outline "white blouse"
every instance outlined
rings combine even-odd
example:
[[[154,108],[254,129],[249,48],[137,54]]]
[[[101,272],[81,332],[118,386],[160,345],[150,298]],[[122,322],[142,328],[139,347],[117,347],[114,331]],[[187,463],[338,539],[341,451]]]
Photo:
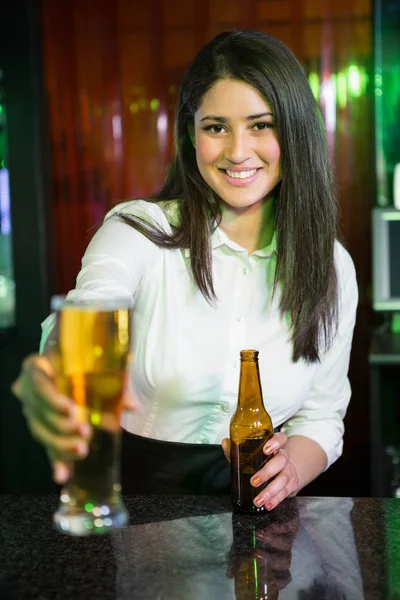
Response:
[[[326,453],[329,467],[342,453],[343,421],[351,393],[347,375],[358,296],[354,265],[347,251],[337,241],[335,251],[340,293],[339,327],[332,347],[321,355],[321,363],[307,364],[301,360],[294,364],[291,359],[292,349],[288,319],[279,317],[279,291],[271,298],[276,262],[276,236],[269,246],[250,255],[218,228],[212,236],[213,277],[217,300],[213,305],[207,302],[193,281],[190,269],[190,250],[160,248],[134,229],[116,218],[106,218],[119,209],[160,225],[168,232],[177,216],[177,202],[150,203],[143,200],[135,200],[118,206],[109,213],[87,248],[72,296],[133,296],[133,358],[131,370],[132,386],[141,406],[136,412],[123,414],[122,426],[130,432],[155,439],[189,443],[218,444],[229,435],[229,421],[236,407],[240,368],[240,350],[251,348],[259,350],[259,365],[265,406],[271,416],[274,427],[281,426],[287,435],[304,435],[316,441]],[[42,349],[55,320],[51,314],[42,325]]]

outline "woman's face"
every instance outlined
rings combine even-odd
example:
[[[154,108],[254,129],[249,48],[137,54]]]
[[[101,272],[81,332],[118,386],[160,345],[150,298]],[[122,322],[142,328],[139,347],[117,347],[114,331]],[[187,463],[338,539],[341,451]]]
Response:
[[[203,97],[202,103],[195,114],[195,146],[198,168],[203,178],[225,204],[229,208],[239,213],[261,206],[265,198],[274,188],[280,180],[280,149],[274,126],[274,117],[271,108],[255,88],[243,82],[234,80],[219,80]]]

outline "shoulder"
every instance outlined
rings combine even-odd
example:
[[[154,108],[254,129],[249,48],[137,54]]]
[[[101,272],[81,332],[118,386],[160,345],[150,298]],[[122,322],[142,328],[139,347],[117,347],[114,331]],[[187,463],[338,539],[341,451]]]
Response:
[[[353,260],[350,254],[340,242],[336,239],[334,249],[334,254],[335,264],[337,271],[339,280],[346,279],[356,279],[356,272]]]
[[[128,216],[137,217],[152,225],[160,227],[168,233],[171,233],[171,227],[177,224],[179,220],[179,200],[168,200],[156,202],[150,200],[136,199],[123,202],[118,204],[107,213],[104,219],[106,221],[121,214]]]
[[[342,244],[336,240],[334,250],[335,264],[338,281],[339,303],[343,308],[349,305],[356,306],[358,302],[358,291],[356,271],[352,257]]]

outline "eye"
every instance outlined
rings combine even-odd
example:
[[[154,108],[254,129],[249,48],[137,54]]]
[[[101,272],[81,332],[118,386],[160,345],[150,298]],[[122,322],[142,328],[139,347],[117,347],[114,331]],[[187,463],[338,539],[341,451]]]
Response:
[[[268,129],[275,127],[274,126],[272,122],[257,122],[259,123],[255,123],[252,128],[257,131],[262,131]]]
[[[213,125],[208,125],[203,128],[204,131],[208,131],[212,133],[217,134],[221,133],[225,130],[223,126],[218,124],[211,124]]]

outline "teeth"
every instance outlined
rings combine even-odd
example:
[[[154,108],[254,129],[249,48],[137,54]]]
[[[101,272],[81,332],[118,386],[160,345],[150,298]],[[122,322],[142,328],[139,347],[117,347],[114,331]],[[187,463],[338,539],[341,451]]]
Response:
[[[243,179],[248,178],[252,176],[256,173],[257,169],[250,170],[246,171],[237,172],[233,171],[227,169],[226,172],[230,177],[234,178]]]

